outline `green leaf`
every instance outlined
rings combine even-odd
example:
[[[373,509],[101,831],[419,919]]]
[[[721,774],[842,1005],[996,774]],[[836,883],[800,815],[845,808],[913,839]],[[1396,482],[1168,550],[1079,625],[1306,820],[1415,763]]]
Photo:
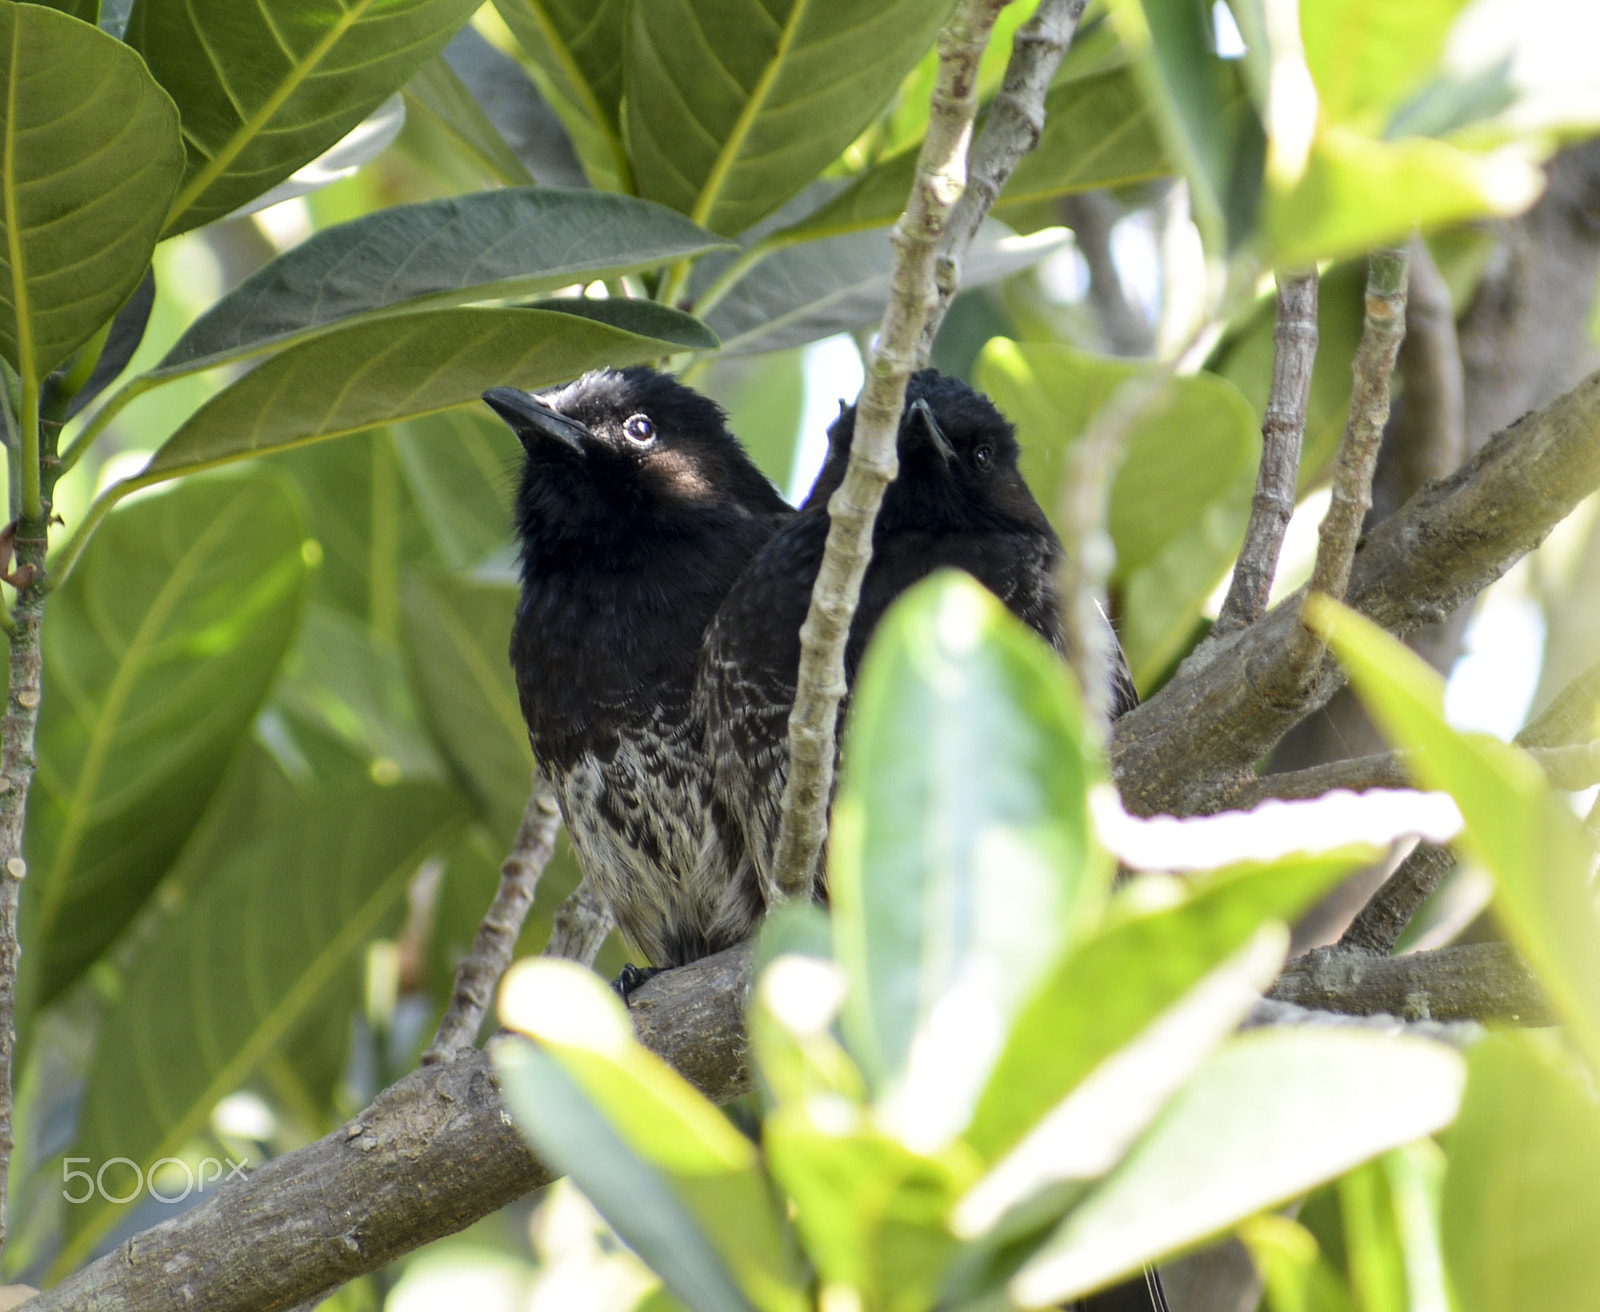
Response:
[[[636,1042],[624,1008],[603,981],[572,963],[542,960],[522,963],[504,984],[502,1020],[538,1041],[498,1044],[494,1058],[517,1123],[540,1153],[570,1174],[616,1229],[689,1306],[705,1310],[759,1308],[766,1312],[797,1312],[804,1305],[786,1234],[752,1144],[710,1103],[669,1066]]]
[[[971,1176],[971,1164],[919,1156],[860,1117],[848,1130],[841,1125],[842,1115],[829,1106],[826,1117],[810,1115],[816,1103],[783,1107],[763,1124],[762,1144],[774,1174],[794,1206],[794,1222],[823,1282],[856,1291],[863,1306],[892,1312],[924,1312],[937,1304],[941,1283],[958,1247],[944,1222],[951,1205]]]
[[[1535,201],[1543,187],[1543,175],[1533,163],[1505,154],[1487,158],[1432,139],[1412,138],[1391,142],[1373,140],[1343,128],[1329,126],[1317,134],[1303,175],[1289,189],[1270,188],[1265,199],[1262,223],[1271,259],[1280,267],[1300,267],[1328,257],[1350,256],[1382,244],[1402,241],[1414,228],[1436,226],[1471,218],[1519,213]]]
[[[1119,68],[1100,74],[1059,83],[1046,96],[1044,133],[1037,147],[1021,159],[995,206],[1001,216],[1007,207],[1102,187],[1120,186],[1173,172],[1174,166],[1167,154],[1148,103],[1131,69]],[[836,198],[784,233],[787,238],[813,238],[893,224],[905,207],[915,173],[918,145],[876,165]]]
[[[1096,914],[1108,890],[1111,862],[1092,837],[1087,790],[1104,777],[1077,696],[1054,655],[989,593],[966,576],[945,571],[908,592],[885,617],[863,662],[848,733],[842,786],[834,810],[829,876],[837,957],[850,978],[844,1033],[874,1088],[897,1090],[883,1122],[912,1147],[941,1143],[965,1124],[993,1056],[976,1034],[997,1043],[1017,1009]]]
[[[263,193],[338,141],[434,56],[480,4],[480,0],[308,0],[283,8],[256,0],[136,0],[125,37],[176,103],[181,113],[189,163],[166,220],[165,235],[182,232],[221,217]]]
[[[0,95],[0,234],[0,352],[26,381],[36,383],[92,337],[134,291],[148,268],[165,210],[184,165],[175,107],[131,50],[88,24],[51,8],[0,0],[0,58],[11,72]]]
[[[1600,1070],[1600,926],[1587,882],[1592,849],[1581,825],[1564,801],[1553,793],[1537,765],[1520,750],[1482,734],[1457,733],[1443,719],[1443,680],[1421,658],[1369,621],[1321,597],[1311,597],[1305,609],[1307,622],[1326,635],[1375,722],[1392,742],[1415,750],[1414,773],[1427,786],[1451,793],[1467,827],[1462,842],[1495,876],[1497,918],[1538,974],[1544,990],[1567,1021],[1593,1069]]]
[[[639,194],[676,208],[717,233],[737,234],[772,212],[816,177],[877,115],[928,48],[951,5],[920,0],[884,0],[867,7],[850,0],[733,0],[659,0],[631,6],[625,56],[627,133]]]
[[[533,62],[542,94],[562,120],[593,184],[614,191],[632,191],[631,168],[620,134],[620,105],[623,89],[623,53],[627,0],[494,0],[495,8]]]
[[[1225,497],[1240,472],[1253,466],[1259,454],[1259,432],[1254,412],[1235,387],[1220,377],[1203,374],[1173,379],[1161,397],[1134,420],[1125,459],[1112,484],[1108,524],[1118,554],[1113,579],[1118,581],[1156,558],[1168,546],[1200,523],[1208,507]],[[998,337],[985,346],[976,370],[977,382],[1017,426],[1023,449],[1022,469],[1043,506],[1054,507],[1067,465],[1066,453],[1098,412],[1141,367],[1130,362],[1095,356],[1064,345],[1021,343]]]
[[[409,882],[424,859],[449,841],[464,819],[460,797],[436,786],[407,784],[384,790],[366,784],[299,799],[220,866],[196,895],[143,946],[118,1006],[103,1026],[90,1066],[76,1149],[97,1164],[120,1155],[144,1167],[180,1148],[204,1128],[216,1102],[239,1087],[304,1021],[332,1003],[326,990],[373,937],[398,923]],[[122,1213],[99,1200],[71,1211],[72,1238],[61,1257],[62,1266],[77,1261]]]
[[[1457,1053],[1431,1041],[1352,1030],[1306,1027],[1257,1030],[1234,1039],[1213,1055],[1116,1171],[1077,1208],[1016,1276],[1009,1291],[1023,1307],[1043,1307],[1094,1289],[1166,1254],[1213,1236],[1265,1208],[1295,1196],[1377,1154],[1435,1131],[1451,1122],[1460,1099],[1465,1067]]]
[[[429,115],[454,138],[460,151],[474,158],[480,169],[501,185],[510,187],[533,186],[535,178],[495,127],[461,79],[446,61],[443,55],[434,57],[415,74],[405,88],[408,118],[422,113]]]
[[[157,450],[136,481],[142,484],[475,401],[487,388],[507,382],[531,389],[570,378],[594,367],[639,362],[678,350],[711,349],[717,344],[711,333],[691,317],[646,301],[570,300],[529,307],[431,310],[339,328],[276,355],[212,398]]]
[[[403,309],[525,296],[647,269],[728,244],[671,211],[634,198],[593,192],[525,187],[396,206],[321,231],[263,267],[199,317],[160,363],[162,375],[190,372],[288,345],[358,319],[389,315]]]
[[[517,592],[516,586],[414,574],[407,579],[402,595],[404,629],[415,689],[428,727],[464,785],[482,809],[491,830],[501,843],[509,846],[524,813],[534,763],[507,655]]]
[[[1300,28],[1306,62],[1316,86],[1319,117],[1325,123],[1357,127],[1371,136],[1382,132],[1390,113],[1420,87],[1437,65],[1449,30],[1467,0],[1418,0],[1402,5],[1364,5],[1358,8],[1331,0],[1308,0],[1300,8]]]
[[[1266,1212],[1247,1221],[1237,1231],[1262,1279],[1266,1295],[1265,1307],[1272,1312],[1352,1312],[1351,1298],[1335,1271],[1319,1251],[1316,1239],[1305,1227],[1285,1216]]]
[[[1293,858],[1221,872],[1196,880],[1189,897],[1174,906],[1138,914],[1135,887],[1124,891],[1113,904],[1119,914],[1055,968],[1015,1020],[964,1138],[990,1164],[1014,1147],[1045,1114],[1102,1063],[1144,1031],[1222,964],[1243,949],[1264,922],[1289,920],[1363,860],[1364,852]],[[1097,999],[1093,1008],[1080,1005],[1083,998]]]
[[[509,558],[513,477],[523,458],[519,443],[506,424],[464,408],[396,425],[392,430],[394,448],[417,509],[427,527],[441,563],[452,571],[467,572],[497,553]]]
[[[1443,1251],[1460,1312],[1544,1312],[1548,1309],[1600,1307],[1600,1265],[1595,1262],[1594,1237],[1600,1230],[1600,1115],[1589,1083],[1529,1035],[1493,1036],[1469,1053],[1467,1088],[1460,1117],[1446,1139],[1448,1162],[1442,1208]]]
[[[203,480],[122,509],[107,519],[69,580],[52,596],[50,622],[44,629],[44,682],[39,735],[39,767],[30,799],[24,913],[29,949],[23,971],[37,986],[35,1004],[50,1000],[83,971],[128,924],[183,845],[265,696],[298,623],[304,575],[301,520],[289,491],[274,477]]]

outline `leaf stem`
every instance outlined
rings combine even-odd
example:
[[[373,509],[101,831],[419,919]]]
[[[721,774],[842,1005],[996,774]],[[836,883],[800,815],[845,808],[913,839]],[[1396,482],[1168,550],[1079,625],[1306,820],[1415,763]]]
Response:
[[[20,416],[21,518],[25,521],[40,521],[43,517],[43,502],[41,489],[40,428],[39,420],[40,392],[38,382],[24,374],[22,381]]]
[[[171,379],[142,374],[130,380],[120,388],[97,409],[92,417],[78,432],[60,456],[57,477],[72,469],[107,426],[133,399]]]
[[[120,501],[133,492],[165,480],[173,475],[164,473],[156,476],[140,476],[119,480],[106,488],[94,502],[56,557],[50,574],[43,585],[46,593],[53,591],[68,578],[93,533],[105,517]]]

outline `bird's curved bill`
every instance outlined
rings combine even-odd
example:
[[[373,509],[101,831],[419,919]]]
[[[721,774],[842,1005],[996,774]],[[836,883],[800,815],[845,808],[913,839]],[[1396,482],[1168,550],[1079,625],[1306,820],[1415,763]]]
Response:
[[[531,449],[531,442],[540,439],[553,439],[579,452],[583,451],[583,439],[590,435],[586,426],[561,414],[530,393],[510,387],[495,387],[483,393],[483,400],[502,417],[526,448]]]
[[[919,398],[907,404],[905,422],[913,433],[920,432],[948,464],[956,452],[939,425],[930,406],[924,399]]]

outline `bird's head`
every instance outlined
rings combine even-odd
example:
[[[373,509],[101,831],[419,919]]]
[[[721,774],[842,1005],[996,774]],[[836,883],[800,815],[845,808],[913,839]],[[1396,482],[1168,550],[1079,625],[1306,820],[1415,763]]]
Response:
[[[883,532],[910,529],[953,531],[999,528],[1049,532],[1048,522],[1022,476],[1015,430],[988,398],[958,378],[925,368],[909,378],[897,439],[898,476],[886,491],[878,521]],[[806,505],[817,504],[841,482],[854,434],[855,407],[845,405],[829,431],[830,456]]]
[[[724,520],[782,511],[787,506],[728,429],[720,407],[667,374],[638,366],[588,373],[569,385],[537,395],[506,387],[492,388],[483,397],[520,439],[525,455],[516,506],[517,527],[526,544],[568,542],[601,548],[620,539],[639,544]]]

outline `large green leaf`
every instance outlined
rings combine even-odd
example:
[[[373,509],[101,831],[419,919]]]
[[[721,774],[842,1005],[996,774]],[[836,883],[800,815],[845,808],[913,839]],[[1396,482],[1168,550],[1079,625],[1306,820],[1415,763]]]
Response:
[[[1134,420],[1124,461],[1112,485],[1108,524],[1118,554],[1113,578],[1120,580],[1158,556],[1166,547],[1200,522],[1208,507],[1226,495],[1239,473],[1252,465],[1260,448],[1256,418],[1244,397],[1225,379],[1205,374],[1172,379],[1162,397]],[[991,341],[980,356],[975,379],[1017,426],[1024,451],[1022,469],[1047,511],[1058,503],[1058,488],[1067,471],[1066,453],[1098,412],[1140,367],[1132,363],[1095,356],[1064,345],[1017,343],[1000,337]]]
[[[522,1131],[547,1159],[570,1174],[611,1223],[689,1305],[710,1312],[756,1307],[765,1312],[798,1312],[805,1304],[784,1223],[776,1209],[753,1145],[678,1073],[636,1041],[624,1008],[603,982],[574,963],[540,960],[523,963],[506,981],[501,1003],[502,1020],[538,1041],[501,1044],[494,1054],[505,1092]]]
[[[1467,826],[1463,841],[1495,877],[1497,918],[1537,972],[1545,992],[1572,1027],[1574,1036],[1594,1069],[1600,1071],[1600,921],[1587,883],[1593,847],[1565,801],[1554,794],[1537,765],[1518,749],[1482,734],[1456,732],[1443,718],[1443,680],[1421,658],[1366,619],[1319,596],[1307,602],[1307,621],[1330,635],[1332,647],[1377,724],[1392,741],[1415,751],[1413,770],[1423,784],[1451,793]]]
[[[716,232],[738,234],[800,191],[874,119],[906,74],[922,58],[951,5],[943,0],[883,0],[867,7],[850,0],[659,0],[631,6],[625,56],[627,134],[639,193],[677,209]]]
[[[541,92],[562,120],[593,184],[611,190],[631,190],[631,171],[620,133],[620,106],[623,90],[623,50],[627,0],[494,0],[495,7],[535,65]]]
[[[1600,1263],[1595,1262],[1595,1235],[1600,1232],[1600,1114],[1589,1082],[1528,1035],[1492,1037],[1469,1054],[1467,1089],[1459,1119],[1446,1140],[1448,1160],[1442,1211],[1443,1250],[1461,1312],[1544,1312],[1548,1309],[1600,1307]]]
[[[393,426],[391,440],[418,512],[429,531],[440,563],[449,569],[463,572],[473,569],[491,555],[510,555],[511,496],[522,459],[521,447],[507,425],[488,414],[463,408]]]
[[[30,801],[24,910],[28,947],[23,973],[37,984],[36,1002],[47,1001],[78,976],[128,924],[188,836],[267,692],[298,622],[303,581],[302,524],[291,494],[275,477],[203,480],[126,508],[107,519],[66,584],[53,595],[44,638],[44,683],[39,736],[39,767]]]
[[[525,187],[396,206],[321,231],[260,269],[198,318],[161,361],[160,373],[189,372],[287,345],[353,319],[391,314],[397,309],[524,296],[646,269],[727,244],[674,212],[634,198],[593,192]]]
[[[1037,148],[1022,158],[1001,194],[995,209],[1003,216],[1005,207],[1096,188],[1124,185],[1174,171],[1148,103],[1131,69],[1119,68],[1100,74],[1059,83],[1046,96],[1044,133]],[[882,162],[854,182],[846,191],[784,234],[789,237],[818,237],[892,224],[905,207],[914,176],[918,146]]]
[[[299,799],[232,855],[189,903],[144,945],[117,1009],[107,1019],[90,1065],[75,1153],[97,1164],[121,1156],[143,1166],[180,1149],[203,1128],[217,1100],[235,1090],[304,1021],[331,1003],[326,990],[372,938],[398,922],[409,882],[424,859],[447,843],[465,818],[460,796],[437,786],[410,783],[386,789],[366,784]],[[75,1259],[120,1213],[99,1199],[73,1210],[63,1264]]]
[[[1465,1070],[1458,1054],[1432,1041],[1360,1031],[1309,1027],[1259,1030],[1234,1039],[1212,1057],[1108,1180],[1072,1212],[1046,1244],[1028,1260],[1009,1288],[1023,1307],[1047,1307],[1137,1270],[1141,1265],[1225,1230],[1266,1207],[1283,1202],[1377,1154],[1438,1130],[1455,1117]]]
[[[1169,908],[1118,916],[1059,965],[1016,1017],[964,1138],[989,1164],[1011,1149],[1054,1106],[1097,1067],[1173,1007],[1208,974],[1246,946],[1263,922],[1290,919],[1369,854],[1359,853],[1297,858],[1225,871],[1198,881],[1190,897]],[[1131,904],[1137,888],[1125,891],[1114,905]]]
[[[514,586],[416,574],[407,579],[403,593],[404,632],[417,695],[427,723],[448,760],[483,810],[488,825],[498,841],[509,846],[525,809],[534,762],[507,655],[518,590]]]
[[[405,97],[408,121],[419,115],[428,115],[453,138],[460,153],[470,157],[490,180],[509,187],[534,185],[535,179],[480,106],[468,87],[441,54],[424,65],[405,86]]]
[[[0,351],[25,380],[36,383],[87,341],[134,291],[144,274],[184,163],[175,106],[128,47],[78,19],[42,6],[0,0],[0,59],[8,70],[0,103]]]
[[[263,193],[338,141],[436,54],[479,5],[480,0],[308,0],[289,5],[269,5],[266,0],[137,0],[124,35],[179,107],[189,162],[165,224],[168,235],[216,220]]]
[[[277,354],[211,399],[157,450],[137,480],[145,483],[476,401],[487,388],[507,383],[533,388],[567,379],[594,367],[638,362],[678,350],[714,348],[716,340],[696,319],[650,302],[622,300],[569,300],[534,307],[434,309],[340,328]]]
[[[1376,137],[1387,125],[1388,114],[1422,84],[1437,64],[1450,27],[1467,0],[1413,0],[1405,5],[1351,5],[1332,0],[1306,0],[1300,7],[1300,27],[1307,65],[1316,86],[1319,115],[1325,123],[1350,125]]]
[[[843,783],[834,811],[829,869],[836,951],[851,980],[844,1025],[854,1053],[877,1090],[896,1090],[884,1124],[914,1148],[941,1143],[963,1127],[1011,1018],[1075,937],[1083,933],[1108,892],[1111,864],[1092,836],[1086,795],[1103,774],[1084,723],[1082,704],[1053,654],[991,595],[966,576],[944,572],[909,592],[887,615],[863,663],[847,742]]]

